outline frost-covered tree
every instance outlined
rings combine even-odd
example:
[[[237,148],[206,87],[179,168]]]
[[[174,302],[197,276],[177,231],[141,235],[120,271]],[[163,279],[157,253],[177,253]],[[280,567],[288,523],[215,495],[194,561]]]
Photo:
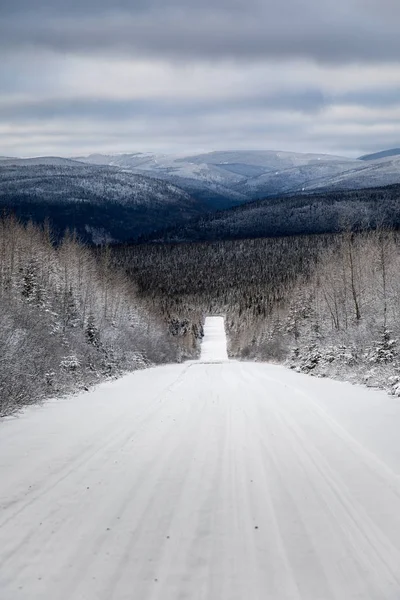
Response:
[[[104,377],[157,362],[176,359],[179,354],[177,341],[168,332],[168,328],[156,314],[149,311],[138,297],[134,283],[120,270],[101,260],[93,249],[83,247],[73,234],[67,234],[59,245],[54,245],[49,227],[39,228],[31,224],[24,226],[15,219],[4,217],[0,222],[0,415],[7,414],[23,405],[59,393],[87,385]]]

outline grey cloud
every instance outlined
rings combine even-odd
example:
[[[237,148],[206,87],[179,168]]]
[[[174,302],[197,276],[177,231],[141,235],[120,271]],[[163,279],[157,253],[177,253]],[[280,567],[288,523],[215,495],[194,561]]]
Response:
[[[340,89],[347,85],[347,92],[328,95],[335,85],[327,85],[322,69],[306,69],[310,62],[331,64],[400,62],[400,0],[225,0],[0,0],[0,125],[5,133],[0,154],[23,152],[32,147],[32,153],[66,151],[80,152],[83,147],[91,151],[146,149],[180,150],[237,147],[277,148],[359,154],[398,144],[396,124],[391,124],[389,107],[400,106],[400,88],[393,85],[393,70],[385,66],[389,74],[385,84],[376,85],[362,72],[353,85],[346,66],[333,69],[336,79],[343,73]],[[107,68],[112,77],[112,57],[149,58],[141,64],[139,79],[146,85],[145,65],[149,63],[149,98],[128,100],[104,98],[104,85],[97,85],[103,57],[107,57]],[[208,79],[202,75],[209,63],[215,67],[218,61],[229,61],[225,86],[207,94]],[[373,137],[371,141],[371,116],[358,111],[340,111],[340,117],[325,109],[336,105],[352,105],[377,109]],[[163,63],[168,63],[174,76],[167,75],[158,88],[153,82]],[[191,62],[201,65],[186,88],[180,85]],[[95,64],[95,77],[85,85],[85,69]],[[134,70],[128,75],[132,96],[140,95],[140,90],[132,90],[135,75]],[[187,98],[196,88],[201,85],[201,99]],[[77,97],[67,99],[74,88],[74,67],[76,71]],[[295,72],[297,59],[304,59],[300,65],[302,80]],[[264,61],[269,63],[264,76],[272,81],[261,81]],[[225,63],[217,67],[224,84]],[[278,75],[280,61],[290,62]],[[175,61],[187,63],[184,69],[174,66]],[[82,56],[96,57],[79,65]],[[245,70],[257,62],[261,69]],[[120,86],[122,66],[115,79]],[[157,68],[152,70],[152,58],[157,59]],[[181,91],[174,94],[174,81]],[[226,90],[225,98],[214,98]]]
[[[370,108],[385,108],[395,106],[400,106],[400,86],[395,86],[397,87],[370,88],[354,91],[350,91],[341,95],[336,98],[336,101],[343,104],[358,105]]]
[[[371,136],[371,132],[360,127],[357,131],[334,133],[330,135],[328,141],[326,134],[322,133],[306,134],[303,133],[303,146],[307,146],[313,148],[325,148],[327,153],[338,154],[346,156],[359,156],[380,151],[386,149],[400,147],[400,136],[398,131],[384,131]]]
[[[338,0],[334,3],[317,0],[282,0],[278,1],[240,0],[173,0],[166,4],[164,0],[143,0],[139,1],[119,0],[112,2],[87,0],[64,3],[37,0],[34,12],[27,0],[18,0],[12,3],[4,0],[1,5],[0,42],[3,48],[24,45],[33,45],[62,52],[93,53],[118,53],[135,56],[155,56],[182,60],[197,59],[229,59],[244,60],[273,58],[286,59],[303,57],[322,62],[379,61],[400,61],[400,7],[389,0],[372,0],[362,3],[357,0]]]
[[[200,152],[208,149],[241,148],[264,148],[268,146],[276,147],[280,144],[284,147],[293,144],[293,140],[304,135],[304,128],[302,123],[293,124],[284,120],[272,120],[268,123],[248,123],[238,120],[236,126],[232,129],[232,120],[227,114],[214,121],[212,128],[207,128],[207,118],[187,118],[183,125],[174,119],[149,119],[145,126],[145,135],[142,121],[135,122],[115,121],[85,122],[84,126],[72,119],[55,124],[52,128],[43,130],[41,122],[31,123],[29,137],[22,128],[17,128],[4,139],[0,154],[11,155],[36,156],[42,154],[75,155],[94,152],[126,152],[139,151],[184,152]]]
[[[13,122],[20,121],[48,121],[54,119],[82,119],[86,120],[123,121],[131,119],[160,119],[171,118],[180,119],[205,117],[213,115],[221,115],[236,111],[244,114],[253,111],[266,111],[293,112],[305,114],[316,114],[329,106],[342,105],[354,105],[370,108],[385,108],[391,106],[400,106],[400,87],[394,87],[380,90],[368,89],[348,92],[331,96],[316,88],[302,89],[287,89],[283,91],[271,93],[255,93],[244,96],[233,96],[204,100],[155,98],[130,99],[86,98],[79,97],[68,99],[64,98],[2,102],[0,106],[0,120]],[[384,113],[379,122],[385,122]]]
[[[83,15],[92,16],[96,14],[120,11],[135,14],[163,9],[172,10],[188,10],[200,7],[203,11],[205,7],[221,8],[231,11],[243,10],[247,12],[247,6],[262,6],[263,0],[248,0],[247,4],[242,0],[201,0],[201,4],[196,0],[150,0],[115,0],[111,2],[107,0],[66,0],[35,0],[34,4],[29,0],[2,0],[0,7],[0,13],[5,15],[12,14],[54,14],[62,16],[69,15]]]
[[[305,113],[316,113],[325,106],[325,100],[323,94],[317,90],[310,89],[238,98],[223,98],[219,100],[180,100],[156,99],[152,98],[127,100],[115,99],[100,99],[86,98],[58,99],[4,103],[0,108],[0,120],[14,121],[18,120],[22,121],[78,118],[88,120],[105,120],[122,121],[135,118],[147,119],[178,118],[195,118],[214,114],[224,114],[230,111],[269,110],[295,111]]]

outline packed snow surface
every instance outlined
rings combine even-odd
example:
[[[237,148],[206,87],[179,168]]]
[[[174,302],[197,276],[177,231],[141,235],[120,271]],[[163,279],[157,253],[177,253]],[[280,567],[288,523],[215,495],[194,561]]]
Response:
[[[205,318],[204,331],[204,335],[201,348],[201,361],[204,362],[228,361],[226,335],[224,325],[224,318],[220,316],[215,316]]]
[[[273,365],[227,361],[214,364],[201,361],[149,369],[99,386],[95,391],[29,408],[18,417],[4,420],[0,425],[0,599],[9,600],[384,600],[400,598],[400,401],[382,393],[342,383],[313,378]],[[207,325],[205,345],[221,326],[214,320]]]

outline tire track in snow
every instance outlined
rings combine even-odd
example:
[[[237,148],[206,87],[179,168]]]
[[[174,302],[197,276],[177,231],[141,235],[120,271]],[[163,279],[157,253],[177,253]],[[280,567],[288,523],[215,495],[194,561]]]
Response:
[[[396,600],[400,595],[400,501],[397,476],[390,467],[318,404],[312,381],[271,365],[231,362],[216,364],[193,363],[143,372],[64,403],[8,423],[4,443],[0,435],[1,473],[4,493],[17,499],[24,479],[34,480],[34,473],[24,473],[24,456],[31,467],[31,449],[41,466],[34,495],[27,504],[3,506],[2,519],[7,522],[0,531],[0,597],[9,600],[123,600],[133,597],[142,600],[330,600]],[[39,415],[52,422],[42,430],[53,432],[57,453],[57,469],[46,471],[38,437],[29,423],[39,424]],[[343,394],[365,393],[365,410],[368,415],[370,393],[343,385]],[[74,443],[66,426],[76,422],[83,428]],[[318,387],[330,395],[333,383],[321,380]],[[97,397],[101,410],[89,420]],[[44,437],[43,453],[52,447]],[[14,474],[14,463],[19,465],[20,473]],[[392,418],[400,419],[400,408]],[[10,445],[16,434],[21,437]],[[374,399],[387,397],[374,394]]]

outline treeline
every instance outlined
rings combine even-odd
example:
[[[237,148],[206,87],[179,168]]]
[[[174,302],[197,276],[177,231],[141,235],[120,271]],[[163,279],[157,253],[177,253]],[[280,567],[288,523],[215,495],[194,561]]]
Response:
[[[225,313],[231,357],[284,362],[301,371],[348,378],[353,380],[386,387],[396,392],[400,381],[400,253],[400,236],[397,232],[380,228],[373,231],[356,233],[349,231],[340,234],[191,244],[151,245],[118,247],[112,250],[112,259],[115,265],[121,266],[137,285],[141,298],[170,324],[187,321],[186,335],[191,336],[198,332],[205,314]]]
[[[144,307],[138,296],[134,282],[112,266],[110,251],[106,248],[98,251],[82,246],[71,234],[66,234],[61,243],[55,246],[48,226],[40,228],[30,224],[24,226],[14,218],[3,218],[0,222],[0,415],[10,414],[23,405],[71,390],[82,389],[106,377],[143,367],[149,364],[180,360],[182,354],[178,339],[170,335],[163,321]]]

